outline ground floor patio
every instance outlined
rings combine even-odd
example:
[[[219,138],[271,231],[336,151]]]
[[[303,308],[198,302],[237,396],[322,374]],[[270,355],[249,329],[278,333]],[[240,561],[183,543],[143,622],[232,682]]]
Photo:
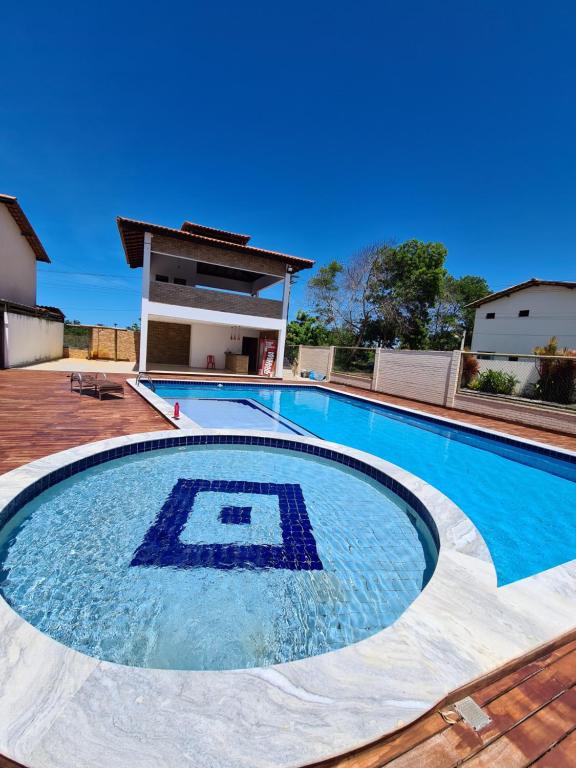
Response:
[[[455,694],[407,728],[353,754],[318,764],[322,768],[375,768],[386,765],[408,768],[420,765],[441,768],[462,764],[468,766],[537,766],[541,768],[571,767],[576,744],[576,637],[566,636],[552,645],[518,661]],[[127,385],[124,400],[111,397],[101,401],[89,395],[71,394],[67,370],[12,370],[0,372],[0,474],[56,451],[97,440],[131,433],[169,429],[170,425]],[[376,394],[374,399],[399,405],[575,450],[576,438],[415,402]],[[492,724],[478,734],[454,712],[450,704],[465,695],[470,695],[491,716]],[[109,378],[124,383],[128,374],[111,371]],[[0,757],[0,768],[14,768],[17,764]],[[335,390],[354,392],[353,388],[333,386]],[[98,364],[104,361],[72,361]],[[179,371],[170,371],[177,378]],[[373,396],[363,391],[362,396]]]

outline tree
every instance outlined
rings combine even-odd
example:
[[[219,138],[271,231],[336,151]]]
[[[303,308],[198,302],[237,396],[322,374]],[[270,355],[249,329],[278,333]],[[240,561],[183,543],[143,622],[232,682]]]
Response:
[[[134,322],[130,325],[126,327],[128,331],[129,330],[136,331],[140,331],[140,322],[139,320]]]
[[[436,349],[456,349],[460,346],[463,335],[468,343],[472,333],[474,322],[475,310],[467,305],[489,294],[490,289],[485,279],[479,276],[467,275],[460,278],[455,278],[450,275],[446,275],[442,287],[441,294],[432,312],[430,327],[430,344]]]
[[[287,327],[287,336],[286,341],[287,345],[304,345],[321,346],[330,343],[330,335],[328,330],[318,317],[309,314],[299,309],[295,319],[290,322]]]
[[[73,319],[75,320],[71,320],[67,318],[65,318],[64,323],[64,325],[79,325],[81,324],[79,320]]]
[[[388,335],[394,329],[396,341],[403,347],[413,349],[427,348],[429,343],[429,334],[430,312],[439,297],[446,273],[444,267],[447,251],[442,243],[426,243],[416,240],[410,240],[397,246],[387,245],[380,248],[370,277],[368,299],[374,308],[377,320],[388,328]]]
[[[326,266],[320,268],[317,274],[308,281],[308,288],[311,294],[312,302],[315,311],[318,316],[324,323],[328,327],[332,326],[337,322],[338,316],[338,301],[340,290],[338,279],[344,268],[338,261],[332,261]]]

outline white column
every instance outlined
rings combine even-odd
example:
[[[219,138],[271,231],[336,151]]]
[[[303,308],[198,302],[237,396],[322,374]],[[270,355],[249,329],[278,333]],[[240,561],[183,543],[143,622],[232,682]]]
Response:
[[[277,377],[283,378],[283,373],[284,357],[286,337],[286,329],[289,307],[292,269],[287,266],[283,284],[282,314],[283,326],[278,335],[277,360],[275,373]]]
[[[282,319],[287,321],[288,316],[290,295],[291,283],[291,276],[292,272],[287,271],[284,278],[283,291],[283,296]]]
[[[284,320],[283,327],[278,332],[277,357],[276,362],[276,366],[275,373],[276,377],[283,378],[283,371],[284,357],[286,337],[286,323]]]
[[[139,364],[138,367],[139,371],[145,371],[147,366],[147,347],[148,325],[148,308],[149,300],[150,278],[151,244],[152,236],[147,231],[144,235],[143,261],[142,278],[142,296],[141,319],[140,344]]]

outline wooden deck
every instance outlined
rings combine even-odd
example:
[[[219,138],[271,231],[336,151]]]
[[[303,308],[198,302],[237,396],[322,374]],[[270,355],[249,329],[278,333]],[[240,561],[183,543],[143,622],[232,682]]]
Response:
[[[572,768],[576,765],[576,632],[564,639],[558,648],[551,648],[513,664],[477,684],[457,692],[444,703],[408,727],[368,747],[342,757],[314,764],[308,768],[437,768],[460,766],[471,768]],[[468,694],[493,721],[477,733],[456,713],[450,704]]]
[[[64,372],[11,370],[0,371],[0,474],[48,454],[89,442],[136,432],[171,429],[171,425],[126,384],[124,399],[112,395],[103,397],[102,401],[90,394],[71,393],[69,375]],[[126,375],[109,374],[108,379],[125,383]]]
[[[316,764],[316,768],[450,768],[461,764],[470,768],[576,768],[576,637],[575,633],[544,650],[525,658],[455,694],[412,725],[374,744],[342,757]],[[84,443],[129,433],[172,428],[169,424],[129,387],[125,385],[125,400],[112,397],[101,401],[92,396],[70,393],[68,374],[59,372],[10,370],[0,372],[0,473],[50,453]],[[433,406],[333,385],[334,389],[373,397],[377,400],[408,407],[576,450],[575,438]],[[488,727],[477,733],[461,721],[449,705],[469,693],[493,720]],[[0,756],[0,768],[21,768],[18,764]],[[112,380],[124,382],[126,375],[110,374]]]

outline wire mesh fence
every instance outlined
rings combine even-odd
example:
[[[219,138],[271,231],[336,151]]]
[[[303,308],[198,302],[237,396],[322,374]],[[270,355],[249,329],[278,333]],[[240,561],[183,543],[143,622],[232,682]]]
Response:
[[[332,366],[332,370],[336,372],[369,377],[373,375],[376,351],[374,348],[349,347],[335,347]]]
[[[514,355],[471,353],[463,352],[461,360],[459,386],[461,391],[478,393],[503,397],[518,398],[542,403],[559,405],[570,408],[576,408],[576,351],[567,351],[560,355]]]

